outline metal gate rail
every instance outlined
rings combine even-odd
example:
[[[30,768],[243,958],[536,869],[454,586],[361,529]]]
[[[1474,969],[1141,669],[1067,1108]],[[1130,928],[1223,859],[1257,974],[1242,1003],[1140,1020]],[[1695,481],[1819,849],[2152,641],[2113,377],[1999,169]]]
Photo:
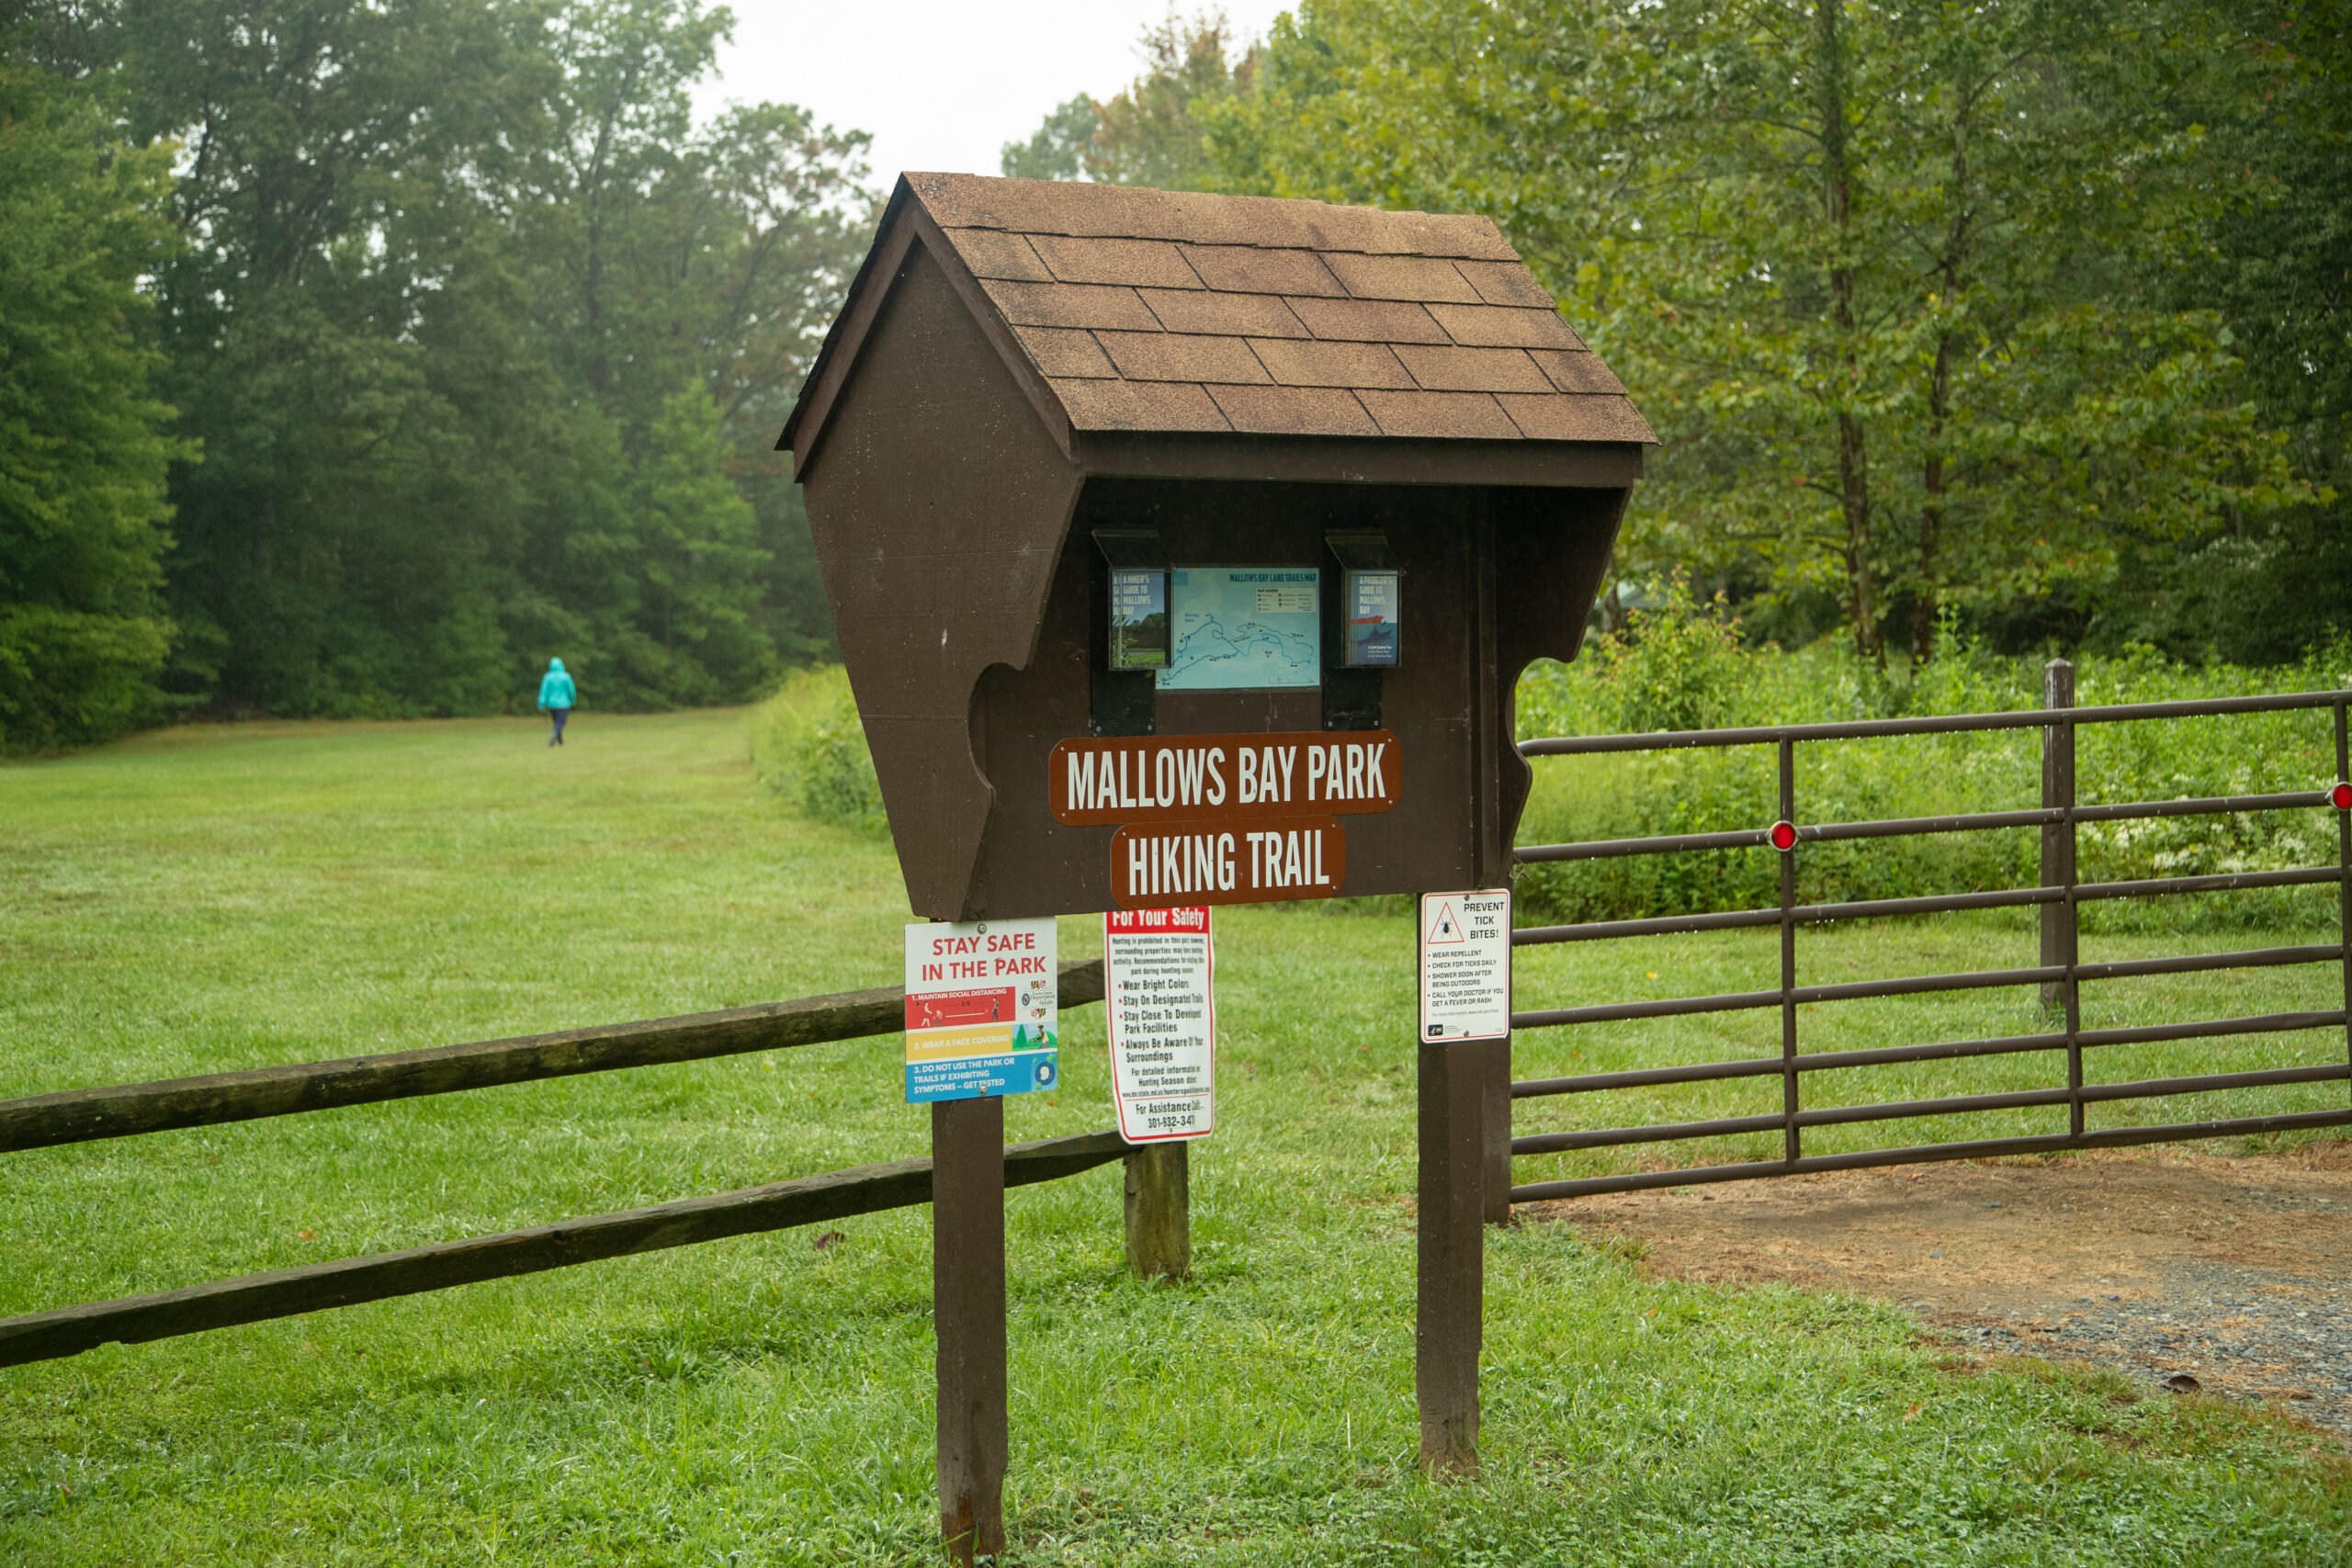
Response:
[[[1783,1078],[1782,1109],[1775,1113],[1512,1137],[1513,1156],[1775,1131],[1783,1133],[1782,1158],[1512,1186],[1512,1202],[1792,1174],[2352,1124],[2352,1109],[2086,1130],[2084,1109],[2091,1103],[2274,1085],[2352,1080],[2352,783],[2346,728],[2352,691],[2078,707],[2072,705],[2072,667],[2061,660],[2046,671],[2045,708],[2021,712],[1531,740],[1518,748],[1526,758],[1772,744],[1778,751],[1779,822],[1754,829],[1521,847],[1518,863],[1546,863],[1733,849],[1780,850],[1780,904],[1769,908],[1519,929],[1514,947],[1777,925],[1781,934],[1781,984],[1773,989],[1595,1006],[1514,1010],[1513,1031],[1773,1008],[1782,1012],[1780,1055],[1513,1082],[1513,1100],[1770,1076]],[[2319,791],[2083,806],[2075,800],[2074,729],[2083,724],[2190,717],[2331,707],[2337,779]],[[2043,805],[2038,809],[1799,826],[1793,749],[1804,741],[2041,728]],[[2337,942],[2097,964],[2077,961],[2077,906],[2096,900],[2336,883],[2342,920]],[[2076,823],[2332,807],[2338,811],[2339,863],[2272,872],[2082,883],[2075,879]],[[2029,967],[1813,986],[1796,985],[1795,932],[1800,926],[1863,918],[2017,907],[2041,908],[2041,964]],[[2042,886],[1962,894],[1803,905],[1795,903],[1795,852],[1805,843],[2041,827]],[[2021,1035],[1809,1054],[1798,1050],[1797,1009],[1805,1003],[2039,984],[2046,1005],[2064,1009],[2064,1029]],[[2079,1006],[2083,981],[2320,963],[2344,965],[2345,1007],[2127,1028],[2084,1029]],[[1801,1104],[1804,1074],[1850,1067],[2054,1051],[2066,1053],[2065,1087],[1810,1110]],[[2338,1027],[2347,1030],[2345,1063],[2109,1083],[2086,1083],[2083,1053],[2097,1047]],[[1809,1127],[2055,1105],[2070,1108],[2067,1133],[1949,1142],[1806,1156],[1801,1134]]]

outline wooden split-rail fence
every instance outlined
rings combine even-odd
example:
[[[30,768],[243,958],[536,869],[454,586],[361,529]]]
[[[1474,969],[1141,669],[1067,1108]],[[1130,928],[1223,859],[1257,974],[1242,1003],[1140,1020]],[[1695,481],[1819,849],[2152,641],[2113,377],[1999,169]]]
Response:
[[[859,1167],[629,1210],[0,1319],[0,1366],[73,1356],[109,1342],[141,1342],[933,1201],[934,1160],[920,1157]],[[887,987],[715,1012],[418,1050],[123,1086],[72,1090],[0,1102],[0,1153],[178,1130],[583,1074],[662,1065],[896,1033],[905,1026],[903,991]],[[1125,1224],[1129,1264],[1145,1275],[1182,1276],[1190,1266],[1183,1145],[1133,1147],[1107,1130],[1004,1146],[1001,1183],[1008,1188],[1059,1179],[1124,1157],[1127,1163]],[[1096,960],[1061,967],[1061,1006],[1091,1006],[1103,998],[1102,964]]]

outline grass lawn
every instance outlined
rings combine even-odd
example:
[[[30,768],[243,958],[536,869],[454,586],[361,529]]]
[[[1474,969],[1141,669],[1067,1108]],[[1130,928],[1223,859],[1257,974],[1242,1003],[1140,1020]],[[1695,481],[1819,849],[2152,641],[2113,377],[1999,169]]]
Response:
[[[1116,1167],[1010,1197],[1013,1462],[1007,1501],[1019,1562],[1036,1563],[2340,1563],[2352,1557],[2352,1490],[2339,1444],[2212,1403],[2137,1399],[2111,1378],[1957,1359],[1873,1301],[1645,1281],[1637,1264],[1543,1224],[1490,1236],[1483,1479],[1431,1485],[1413,1468],[1411,929],[1403,915],[1297,908],[1220,913],[1221,1132],[1194,1154],[1195,1281],[1147,1287],[1123,1275]],[[0,1096],[605,1022],[889,983],[907,912],[888,845],[793,819],[753,790],[739,713],[582,718],[560,751],[523,721],[187,728],[0,776]],[[927,1210],[852,1220],[837,1247],[792,1231],[0,1371],[0,1562],[30,1564],[321,1563],[805,1564],[923,1562],[934,1554]],[[924,1151],[927,1115],[901,1103],[894,1038],[6,1156],[0,1162],[0,1313],[12,1314],[583,1214]],[[1769,984],[1770,932],[1525,954],[1521,997],[1545,1005]],[[2030,962],[2031,928],[2015,919],[1806,933],[1807,980]],[[1520,1043],[1521,1076],[1777,1049],[1777,1015],[1758,1013],[1533,1035]],[[2334,968],[2109,983],[2089,1010],[2099,1022],[2337,1005]],[[1805,1019],[1808,1049],[2041,1028],[2032,998],[2005,992],[1823,1008]],[[1110,1124],[1099,1009],[1069,1014],[1062,1089],[1008,1102],[1009,1135],[1030,1138]],[[1521,1106],[1522,1131],[1765,1109],[1770,1082]],[[2055,1057],[1855,1073],[1809,1089],[1819,1104],[2049,1083]],[[2341,1033],[2101,1055],[2094,1077],[2340,1058]],[[2086,957],[2334,939],[2318,899],[2309,926],[2219,939],[2089,938]],[[2115,1121],[2341,1102],[2336,1085],[2099,1111]],[[2043,1129],[2064,1112],[2033,1111],[1892,1129],[1902,1139]],[[1521,1179],[1609,1167],[1594,1156],[1520,1161]],[[1883,1128],[1823,1129],[1808,1147],[1862,1146]],[[1068,920],[1065,957],[1098,948],[1089,921]]]

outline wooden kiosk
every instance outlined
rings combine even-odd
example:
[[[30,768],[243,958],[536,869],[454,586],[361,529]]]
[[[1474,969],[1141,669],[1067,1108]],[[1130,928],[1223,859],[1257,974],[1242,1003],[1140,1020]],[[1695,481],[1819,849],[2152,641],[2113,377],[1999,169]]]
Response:
[[[1503,884],[1530,774],[1513,748],[1513,684],[1531,660],[1575,656],[1651,431],[1488,220],[1091,185],[920,174],[904,175],[782,435],[805,497],[840,643],[874,757],[912,909],[950,921]],[[940,1294],[942,1523],[959,1556],[998,1551],[1004,1434],[1001,1100],[935,1105],[935,1252]],[[1508,1191],[1508,1043],[1423,1045],[1420,1375],[1424,1455],[1435,1465],[1466,1463],[1475,1449],[1480,1215]]]

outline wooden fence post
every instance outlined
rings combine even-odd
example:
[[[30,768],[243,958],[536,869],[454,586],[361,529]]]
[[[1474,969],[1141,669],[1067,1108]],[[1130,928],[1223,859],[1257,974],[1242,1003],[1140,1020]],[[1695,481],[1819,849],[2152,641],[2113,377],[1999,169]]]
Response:
[[[1187,1279],[1190,1274],[1189,1180],[1189,1141],[1178,1140],[1138,1145],[1125,1156],[1125,1214],[1126,1258],[1129,1268],[1141,1278]]]
[[[2070,723],[2042,728],[2041,805],[2046,810],[2071,807],[2075,803],[2074,727]],[[2068,902],[2041,905],[2039,909],[2040,964],[2046,967],[2075,963],[2075,908]],[[2040,841],[2040,885],[2044,887],[2069,886],[2074,879],[2074,830],[2071,823],[2044,824]],[[2074,705],[2074,667],[2067,660],[2051,660],[2043,669],[2043,709],[2071,708]],[[2065,1004],[2066,991],[2063,982],[2046,981],[2040,987],[2042,1007],[2054,1010]]]
[[[1510,1220],[1511,1154],[1511,1041],[1507,1038],[1475,1043],[1478,1056],[1477,1074],[1481,1091],[1482,1150],[1482,1213],[1486,1224],[1507,1224]]]
[[[1003,1100],[989,1097],[933,1102],[933,1314],[937,1342],[937,1464],[942,1530],[952,1560],[965,1565],[1004,1550],[1001,1493],[1008,1455]]]
[[[1477,1381],[1483,1311],[1483,1235],[1487,1164],[1487,1080],[1481,1043],[1423,1043],[1419,1046],[1419,1141],[1416,1372],[1422,1464],[1434,1472],[1475,1472],[1479,1415]]]

